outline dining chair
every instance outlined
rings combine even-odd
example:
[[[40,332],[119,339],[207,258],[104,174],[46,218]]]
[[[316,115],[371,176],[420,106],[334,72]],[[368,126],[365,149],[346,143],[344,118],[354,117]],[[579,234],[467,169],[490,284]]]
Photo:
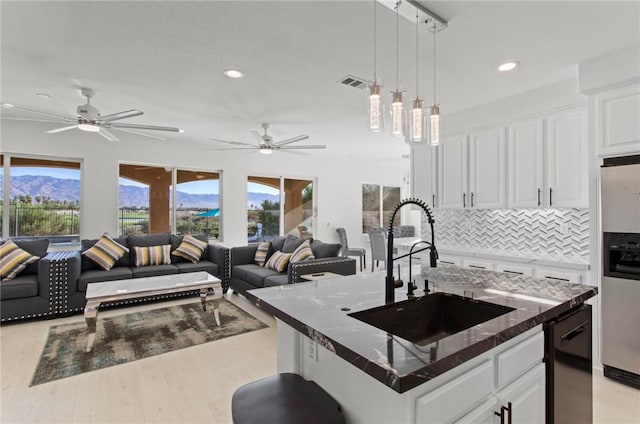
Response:
[[[372,272],[374,271],[374,267],[379,265],[380,261],[384,262],[386,270],[387,264],[387,240],[385,232],[383,229],[373,229],[369,231],[369,235],[371,246],[371,252]]]
[[[342,247],[341,252],[342,257],[358,256],[360,260],[360,271],[364,270],[363,269],[363,262],[366,268],[366,249],[362,248],[349,248],[347,238],[346,232],[344,228],[337,228],[336,230],[338,234],[340,243]]]

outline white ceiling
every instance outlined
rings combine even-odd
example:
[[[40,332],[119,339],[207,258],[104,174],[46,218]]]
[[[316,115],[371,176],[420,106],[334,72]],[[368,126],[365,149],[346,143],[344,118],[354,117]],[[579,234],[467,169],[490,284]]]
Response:
[[[78,88],[91,87],[97,93],[92,102],[104,114],[135,108],[146,113],[125,122],[181,127],[186,133],[165,135],[170,139],[205,143],[210,137],[253,142],[249,130],[259,130],[260,122],[270,122],[275,140],[304,133],[311,137],[307,143],[329,145],[326,152],[312,152],[320,157],[367,155],[374,160],[398,158],[409,150],[406,144],[385,134],[372,135],[366,131],[366,91],[339,85],[336,81],[349,74],[369,79],[373,77],[373,1],[168,1],[1,2],[1,100],[18,106],[73,116],[77,105],[84,103]],[[640,42],[640,1],[515,1],[427,2],[423,4],[450,22],[448,28],[437,35],[437,92],[443,115],[576,76],[578,63]],[[395,15],[390,9],[378,5],[378,71],[387,92],[395,88]],[[400,19],[399,83],[411,99],[416,91],[415,23]],[[432,34],[420,31],[420,96],[432,100]],[[499,74],[496,65],[507,59],[520,60],[521,66],[513,73]],[[247,74],[243,80],[230,80],[222,75],[224,68],[240,68]],[[121,144],[138,136],[117,132]],[[35,93],[48,93],[53,100],[38,98]],[[52,140],[65,134],[49,134]],[[193,145],[204,151],[206,144]],[[17,113],[4,109],[5,116]]]

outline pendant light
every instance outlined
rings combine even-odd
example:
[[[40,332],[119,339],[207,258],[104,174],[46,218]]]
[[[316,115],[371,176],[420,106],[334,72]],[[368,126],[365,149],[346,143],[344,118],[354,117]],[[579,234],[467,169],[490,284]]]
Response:
[[[426,112],[423,100],[419,98],[419,56],[418,52],[419,42],[419,15],[416,9],[416,96],[412,103],[412,107],[409,112],[408,121],[409,128],[407,132],[407,142],[421,142],[426,140]]]
[[[404,113],[403,96],[401,91],[400,91],[398,82],[399,76],[399,12],[400,0],[396,4],[396,91],[391,92],[391,135],[397,137],[403,137],[404,135],[405,118]]]
[[[433,86],[434,98],[433,103],[431,107],[430,114],[430,142],[432,146],[436,146],[439,144],[440,122],[440,108],[436,101],[436,34],[438,30],[437,22],[434,19],[433,24]]]
[[[373,0],[373,57],[374,73],[373,82],[370,86],[368,116],[368,128],[370,132],[378,133],[382,131],[384,127],[384,105],[381,97],[382,87],[378,82],[377,78],[376,65],[377,54],[376,35],[376,24],[377,18],[376,13],[377,1]]]

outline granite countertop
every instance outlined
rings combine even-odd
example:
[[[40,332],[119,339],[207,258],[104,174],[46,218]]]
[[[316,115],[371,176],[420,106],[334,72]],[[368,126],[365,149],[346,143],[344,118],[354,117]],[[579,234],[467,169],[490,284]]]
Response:
[[[384,305],[385,272],[367,273],[324,280],[247,291],[247,297],[259,307],[265,310],[394,390],[401,393],[413,388],[502,343],[581,304],[598,293],[595,287],[502,273],[444,265],[437,268],[422,266],[422,273],[414,278],[418,286],[417,295],[423,295],[424,279],[428,279],[436,292],[447,292],[511,307],[515,310],[435,342],[422,346],[386,332],[350,316],[348,314]],[[407,300],[406,286],[395,290],[395,302]]]

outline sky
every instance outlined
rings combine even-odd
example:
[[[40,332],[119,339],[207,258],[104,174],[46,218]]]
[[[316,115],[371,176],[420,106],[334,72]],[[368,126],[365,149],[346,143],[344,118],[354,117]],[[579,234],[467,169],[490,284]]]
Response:
[[[61,168],[54,168],[32,167],[21,167],[16,166],[10,168],[11,176],[23,176],[27,175],[34,176],[50,176],[55,178],[80,180],[80,170],[67,169]]]

